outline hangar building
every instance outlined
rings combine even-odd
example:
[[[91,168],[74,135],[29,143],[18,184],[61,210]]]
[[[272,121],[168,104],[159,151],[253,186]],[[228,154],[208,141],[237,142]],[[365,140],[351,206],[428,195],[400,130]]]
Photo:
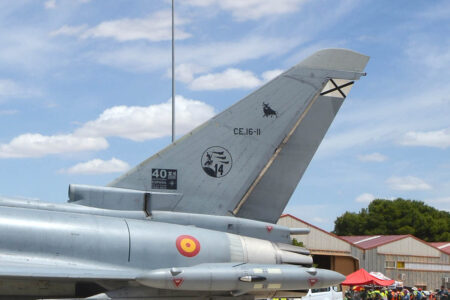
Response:
[[[450,242],[432,242],[428,244],[430,244],[434,247],[435,247],[446,253],[450,255]]]
[[[293,237],[302,242],[311,252],[318,267],[331,269],[347,275],[358,269],[363,268],[370,272],[380,272],[393,279],[403,282],[405,286],[414,286],[426,289],[436,289],[443,285],[450,289],[450,243],[428,243],[411,235],[394,235],[354,236],[337,236],[291,215],[287,214],[280,217],[278,224],[290,227],[308,227],[312,232],[308,235],[297,235]]]
[[[413,286],[420,287],[424,289],[435,289],[440,287],[450,276],[450,264],[449,255],[440,249],[411,235],[375,235],[373,236],[346,236],[341,237],[359,248],[353,248],[352,253],[359,258],[361,267],[369,271],[381,272],[390,278],[403,282],[405,286]]]
[[[347,275],[359,269],[360,267],[359,258],[352,253],[353,244],[338,236],[328,232],[307,222],[288,214],[284,214],[279,219],[278,224],[292,228],[309,228],[311,232],[307,235],[292,235],[296,240],[303,243],[305,247],[309,249],[314,257],[314,263],[317,264],[317,267],[334,270],[342,274]]]

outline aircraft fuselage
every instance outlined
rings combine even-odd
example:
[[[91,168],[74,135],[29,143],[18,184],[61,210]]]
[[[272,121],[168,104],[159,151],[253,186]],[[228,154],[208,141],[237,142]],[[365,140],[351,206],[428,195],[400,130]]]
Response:
[[[245,263],[272,265],[281,264],[285,261],[307,264],[313,263],[309,256],[283,251],[272,241],[264,240],[189,226],[120,217],[106,216],[31,208],[22,207],[0,206],[0,256],[10,262],[11,272],[7,279],[7,289],[0,288],[0,295],[19,295],[62,296],[66,297],[80,295],[79,287],[90,282],[98,282],[94,274],[90,275],[91,270],[102,270],[106,273],[111,272],[111,281],[105,280],[105,275],[100,282],[101,286],[120,288],[128,286],[131,279],[124,275],[122,279],[117,273],[124,274],[145,274],[152,270],[176,267],[190,267],[203,264],[234,263],[238,265]],[[45,266],[45,276],[41,275],[40,265]],[[8,275],[8,266],[2,272]],[[20,276],[16,271],[21,268]]]

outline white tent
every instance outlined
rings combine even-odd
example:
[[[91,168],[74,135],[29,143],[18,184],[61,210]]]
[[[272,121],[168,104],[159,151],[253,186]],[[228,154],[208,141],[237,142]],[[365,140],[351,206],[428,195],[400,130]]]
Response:
[[[388,277],[383,274],[384,273],[378,272],[370,272],[370,276],[371,275],[381,280],[390,280],[392,279]],[[393,285],[389,286],[391,288],[403,287],[403,282],[401,281],[395,281]]]

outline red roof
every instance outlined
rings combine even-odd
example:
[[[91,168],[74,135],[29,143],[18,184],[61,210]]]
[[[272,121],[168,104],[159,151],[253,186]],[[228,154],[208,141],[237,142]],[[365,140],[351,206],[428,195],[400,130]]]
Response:
[[[382,245],[402,239],[411,236],[409,235],[373,235],[369,236],[341,236],[341,238],[351,243],[356,246],[357,246],[366,250],[374,248]]]
[[[436,242],[428,243],[414,236],[407,234],[409,235],[386,235],[352,236],[341,236],[341,238],[353,244],[354,245],[366,250],[374,248],[392,242],[403,239],[404,238],[409,237],[413,238],[422,243],[426,244],[439,250],[445,253],[450,255],[450,242]]]
[[[370,274],[364,269],[359,269],[353,273],[349,274],[346,278],[344,282],[342,282],[342,285],[347,285],[351,286],[360,285],[367,285],[372,284],[382,286],[388,286],[394,284],[395,280],[381,280]]]
[[[431,242],[429,244],[436,248],[437,248],[442,251],[448,254],[450,254],[450,242]]]
[[[403,235],[363,235],[343,236],[340,237],[352,244],[361,248],[366,249],[364,250],[370,249],[389,243],[403,239],[409,236],[405,234]]]

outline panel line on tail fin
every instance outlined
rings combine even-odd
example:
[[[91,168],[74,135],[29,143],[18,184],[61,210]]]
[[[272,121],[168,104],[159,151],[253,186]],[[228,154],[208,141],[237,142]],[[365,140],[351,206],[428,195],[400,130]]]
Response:
[[[264,176],[285,145],[287,144],[290,138],[310,110],[315,101],[317,100],[320,94],[319,95],[319,91],[312,99],[293,127],[282,141],[278,146],[272,156],[253,182],[247,191],[241,199],[231,213],[236,216],[241,208],[245,203],[251,194],[254,189]],[[294,80],[300,81],[298,79],[290,76],[284,76]],[[327,81],[321,85],[323,89]]]
[[[313,83],[308,81],[294,76],[288,75],[282,75],[283,77],[291,79],[302,83],[310,86],[314,89],[319,89],[319,87],[315,86]],[[322,88],[324,87],[323,85]]]

